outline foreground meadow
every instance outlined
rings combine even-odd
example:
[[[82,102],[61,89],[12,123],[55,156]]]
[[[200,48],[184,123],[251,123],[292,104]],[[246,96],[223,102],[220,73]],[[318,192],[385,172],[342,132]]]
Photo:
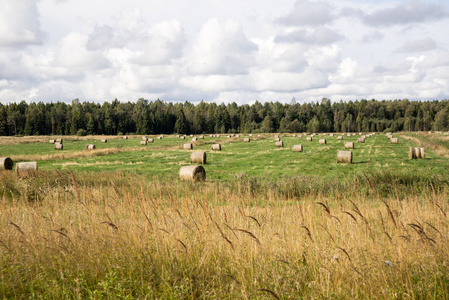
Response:
[[[274,149],[271,136],[245,143],[230,139],[223,140],[223,152],[210,154],[206,182],[195,184],[176,180],[176,173],[180,166],[188,163],[188,152],[179,149],[179,139],[171,137],[144,148],[133,145],[137,139],[112,141],[100,146],[96,153],[69,146],[62,152],[49,151],[46,143],[4,142],[0,150],[16,151],[14,160],[31,158],[38,161],[40,171],[19,175],[10,171],[0,171],[0,256],[0,294],[3,298],[108,299],[162,298],[213,299],[381,298],[388,299],[447,299],[449,294],[449,268],[448,176],[444,173],[449,162],[444,153],[444,137],[438,138],[408,134],[402,136],[400,145],[390,145],[384,136],[379,135],[354,148],[354,164],[335,164],[335,153],[342,145],[332,139],[324,146],[315,141],[302,153],[291,153],[291,146],[298,141],[285,137],[286,148]],[[427,159],[411,160],[407,158],[408,147],[419,143],[428,143]],[[197,144],[197,149],[211,149],[207,139]],[[27,154],[26,144],[36,148]],[[74,139],[72,144],[87,142]]]

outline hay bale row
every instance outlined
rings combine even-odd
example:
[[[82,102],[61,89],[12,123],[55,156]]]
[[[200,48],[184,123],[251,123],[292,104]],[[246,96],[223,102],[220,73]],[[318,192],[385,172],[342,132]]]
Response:
[[[193,163],[206,164],[206,152],[202,152],[196,151],[197,152],[192,152],[190,158],[190,163]]]
[[[38,167],[37,162],[21,162],[16,164],[16,169],[15,167],[16,172],[27,171],[37,171],[38,169]]]
[[[212,148],[213,151],[221,151],[221,145],[219,144],[213,144],[211,148]]]
[[[13,166],[13,161],[8,157],[1,157],[0,160],[0,170],[12,170]]]
[[[345,142],[344,145],[345,149],[354,149],[354,142]]]
[[[58,142],[55,142],[54,145],[54,149],[57,150],[63,150],[63,144]]]
[[[303,152],[303,148],[302,144],[298,145],[294,145],[292,149],[294,153],[295,152]]]
[[[183,149],[186,150],[193,150],[193,144],[191,143],[186,143],[184,144],[183,145]]]
[[[338,151],[337,156],[337,163],[352,163],[352,160],[353,156],[352,151]]]
[[[206,173],[204,167],[197,165],[193,165],[189,166],[184,166],[180,168],[179,172],[179,176],[180,180],[199,182],[205,181],[206,177]]]
[[[282,147],[280,148],[284,147],[283,141],[279,141],[275,143],[276,148],[277,147]]]
[[[409,150],[409,158],[412,159],[418,159],[425,158],[425,148],[414,147],[410,147]]]

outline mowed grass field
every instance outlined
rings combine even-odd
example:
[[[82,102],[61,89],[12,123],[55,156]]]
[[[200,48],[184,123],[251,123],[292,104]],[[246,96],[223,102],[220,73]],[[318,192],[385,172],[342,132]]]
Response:
[[[8,156],[16,163],[22,161],[37,161],[40,171],[27,173],[0,170],[0,298],[7,299],[449,299],[449,177],[446,171],[449,163],[449,136],[442,134],[414,133],[397,133],[399,144],[391,144],[385,134],[377,134],[357,144],[358,135],[337,140],[336,136],[315,136],[311,142],[287,135],[281,136],[285,148],[275,148],[273,134],[253,138],[250,143],[243,142],[243,138],[210,137],[194,142],[194,151],[207,151],[207,182],[193,183],[178,180],[178,169],[188,164],[191,151],[180,148],[192,138],[182,140],[174,136],[166,136],[145,146],[140,145],[141,136],[130,136],[128,140],[109,136],[106,144],[100,143],[101,137],[64,137],[64,151],[54,150],[47,137],[0,138],[0,157]],[[355,141],[353,164],[336,164],[337,150],[344,150],[344,141]],[[410,146],[426,148],[426,159],[408,159]],[[304,153],[292,153],[292,145],[303,144]],[[222,143],[222,152],[211,152],[212,143]],[[85,145],[94,143],[98,149],[93,151],[84,150]],[[326,138],[326,146],[318,143],[319,138]]]
[[[5,156],[11,157],[15,161],[38,161],[39,168],[43,170],[64,170],[69,168],[74,171],[127,171],[151,177],[156,177],[171,180],[176,179],[179,168],[189,164],[191,151],[204,151],[207,155],[207,163],[205,167],[208,181],[227,180],[234,176],[243,174],[254,176],[271,178],[300,175],[313,176],[335,180],[343,180],[354,174],[354,168],[357,172],[366,173],[389,170],[399,173],[417,173],[428,176],[445,173],[449,165],[449,158],[434,153],[435,149],[426,149],[426,159],[411,160],[407,158],[410,145],[416,147],[420,145],[420,140],[410,134],[415,140],[399,137],[399,144],[391,144],[385,135],[378,134],[366,139],[364,143],[357,143],[358,135],[349,137],[345,135],[343,140],[337,140],[336,136],[323,135],[315,136],[312,141],[306,141],[305,136],[300,138],[289,135],[280,136],[284,144],[283,148],[276,148],[273,135],[263,135],[259,137],[252,137],[250,143],[243,142],[243,136],[229,138],[225,137],[215,138],[207,136],[202,140],[192,142],[190,136],[183,140],[175,136],[166,136],[162,139],[157,139],[145,146],[140,146],[141,136],[131,136],[126,141],[120,137],[109,138],[107,143],[99,142],[102,137],[86,138],[67,137],[64,141],[64,150],[55,150],[46,137],[33,140],[32,138],[12,138],[0,144],[0,157]],[[353,164],[337,164],[336,159],[338,150],[345,150],[343,144],[348,141],[355,142],[355,149],[350,149],[353,153]],[[304,151],[299,153],[292,152],[292,146],[302,143]],[[210,146],[215,143],[220,143],[223,151],[212,151]],[[182,150],[183,143],[192,143],[194,150]],[[96,150],[90,151],[84,150],[85,144],[95,144]],[[326,145],[319,145],[318,140],[322,138],[326,139]]]

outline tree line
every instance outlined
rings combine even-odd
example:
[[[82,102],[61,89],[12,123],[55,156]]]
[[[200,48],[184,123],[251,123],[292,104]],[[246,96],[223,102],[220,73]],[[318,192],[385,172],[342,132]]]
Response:
[[[366,100],[331,102],[327,97],[317,102],[299,104],[293,97],[291,103],[270,102],[239,105],[235,103],[225,104],[210,103],[202,101],[196,105],[189,102],[167,102],[159,100],[151,101],[140,99],[136,102],[121,102],[116,99],[110,103],[81,102],[76,98],[69,104],[64,102],[48,103],[28,103],[24,101],[18,103],[0,104],[0,136],[27,135],[81,135],[94,134],[98,135],[141,134],[165,134],[236,133],[305,132],[364,132],[449,130],[448,116],[449,100],[420,101],[398,100]]]

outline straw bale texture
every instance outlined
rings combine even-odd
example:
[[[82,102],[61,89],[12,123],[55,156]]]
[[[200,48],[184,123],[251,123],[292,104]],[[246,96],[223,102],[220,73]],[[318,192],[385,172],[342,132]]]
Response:
[[[394,144],[398,144],[398,138],[390,138],[390,143]]]
[[[326,139],[319,139],[319,144],[326,144]]]
[[[16,169],[15,167],[16,172],[23,171],[37,171],[38,169],[37,162],[19,162],[21,163],[16,163]]]
[[[186,150],[193,150],[193,144],[189,143],[185,143],[187,144],[183,144],[183,149]]]
[[[345,149],[354,149],[354,142],[345,142],[344,145]]]
[[[352,163],[352,160],[353,156],[352,151],[338,151],[337,156],[337,163]]]
[[[292,149],[294,153],[295,152],[303,152],[303,147],[300,143],[300,145],[294,145]]]
[[[212,144],[212,150],[215,151],[221,151],[221,145],[219,144]]]
[[[63,144],[61,143],[54,143],[54,149],[57,150],[63,150]]]
[[[12,170],[13,165],[13,161],[8,157],[1,157],[0,160],[0,170]]]
[[[196,152],[192,152],[190,158],[190,163],[205,164],[206,164],[206,152],[194,151]]]
[[[206,173],[204,168],[202,166],[196,165],[192,165],[190,166],[184,166],[180,168],[179,173],[179,177],[181,180],[197,182],[205,181],[206,177]]]
[[[275,143],[276,147],[284,147],[284,145],[282,141],[279,141]]]

